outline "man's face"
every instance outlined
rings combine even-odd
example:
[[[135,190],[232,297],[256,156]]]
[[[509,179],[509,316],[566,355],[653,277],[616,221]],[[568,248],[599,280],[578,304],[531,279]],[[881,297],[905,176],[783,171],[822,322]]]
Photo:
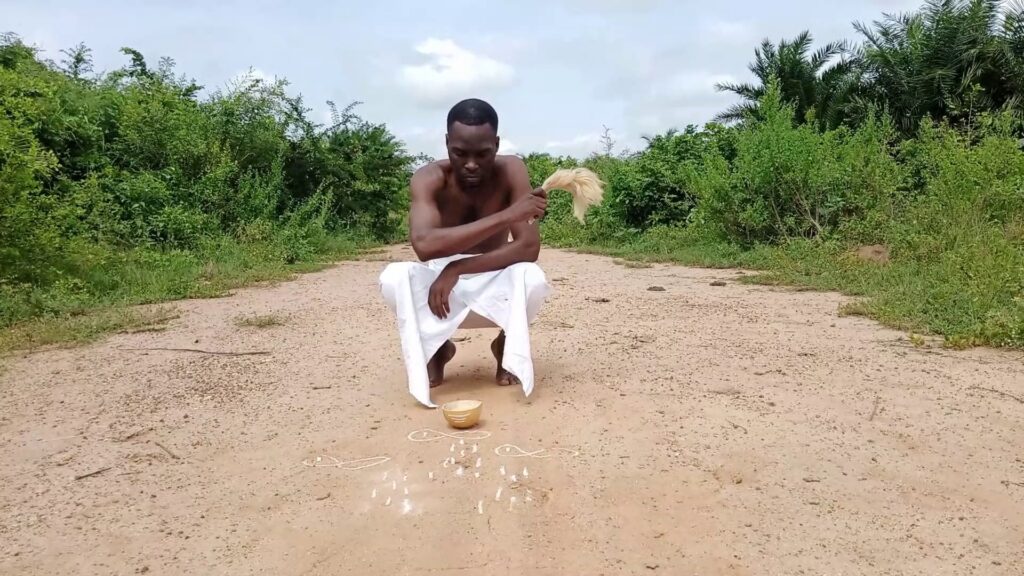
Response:
[[[490,124],[470,126],[455,122],[450,128],[446,138],[447,148],[450,162],[461,185],[470,188],[476,187],[488,180],[493,172],[499,141],[494,129]]]

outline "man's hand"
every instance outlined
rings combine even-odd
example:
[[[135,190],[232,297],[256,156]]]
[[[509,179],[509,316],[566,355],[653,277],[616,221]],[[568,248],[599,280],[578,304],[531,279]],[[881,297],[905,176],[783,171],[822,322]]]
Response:
[[[547,194],[542,187],[538,187],[530,194],[522,197],[506,209],[508,215],[512,222],[532,222],[543,217],[546,211],[547,201]]]
[[[439,318],[446,319],[450,311],[449,298],[452,291],[459,278],[459,275],[450,265],[445,267],[431,286],[428,295],[428,306],[432,313]]]

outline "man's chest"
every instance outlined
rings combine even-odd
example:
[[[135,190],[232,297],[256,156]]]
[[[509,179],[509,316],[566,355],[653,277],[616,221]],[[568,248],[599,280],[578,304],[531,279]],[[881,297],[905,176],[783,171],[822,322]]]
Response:
[[[508,206],[508,195],[506,191],[499,189],[489,191],[480,191],[479,198],[472,198],[460,193],[443,193],[438,199],[438,207],[441,214],[442,226],[456,226],[469,223],[499,212]]]

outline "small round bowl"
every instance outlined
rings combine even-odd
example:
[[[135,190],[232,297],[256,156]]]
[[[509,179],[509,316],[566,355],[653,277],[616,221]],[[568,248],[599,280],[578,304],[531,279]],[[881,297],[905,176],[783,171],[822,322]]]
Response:
[[[460,400],[447,403],[441,406],[444,417],[450,426],[461,429],[474,427],[478,422],[482,411],[482,402],[475,400]]]

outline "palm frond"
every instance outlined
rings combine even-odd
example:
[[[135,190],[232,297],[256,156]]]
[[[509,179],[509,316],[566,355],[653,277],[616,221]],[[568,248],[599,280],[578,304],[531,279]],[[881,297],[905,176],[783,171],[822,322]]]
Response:
[[[715,116],[715,121],[726,124],[740,122],[747,119],[752,115],[756,114],[758,108],[756,103],[745,102],[743,103],[735,104],[731,106],[724,111]]]

